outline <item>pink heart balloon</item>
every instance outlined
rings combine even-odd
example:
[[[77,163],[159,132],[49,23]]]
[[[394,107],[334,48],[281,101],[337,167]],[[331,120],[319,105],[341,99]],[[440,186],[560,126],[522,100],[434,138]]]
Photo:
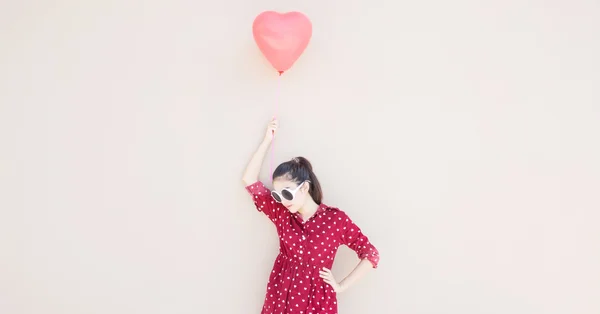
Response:
[[[281,74],[292,66],[304,51],[308,44],[312,35],[312,25],[310,21],[304,14],[297,12],[280,13],[272,11],[265,11],[258,15],[253,22],[253,33],[254,39],[260,50],[273,67]]]

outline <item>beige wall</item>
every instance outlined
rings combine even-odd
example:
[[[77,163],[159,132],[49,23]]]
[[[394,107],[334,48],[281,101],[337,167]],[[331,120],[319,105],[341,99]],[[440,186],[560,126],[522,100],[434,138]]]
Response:
[[[301,154],[311,160],[323,185],[326,202],[347,211],[381,250],[381,266],[340,297],[340,313],[589,314],[600,313],[600,148],[600,43],[600,7],[596,1],[340,1],[2,1],[0,9],[0,314],[259,313],[268,274],[277,250],[277,237],[269,221],[256,212],[241,183],[242,170],[262,137],[267,120],[278,110],[282,126],[275,145],[277,163]],[[314,37],[300,61],[279,81],[258,51],[251,36],[251,24],[256,14],[268,9],[304,11],[313,21]],[[352,252],[344,248],[336,261],[333,274],[344,276],[358,262]],[[268,159],[261,177],[267,179]]]

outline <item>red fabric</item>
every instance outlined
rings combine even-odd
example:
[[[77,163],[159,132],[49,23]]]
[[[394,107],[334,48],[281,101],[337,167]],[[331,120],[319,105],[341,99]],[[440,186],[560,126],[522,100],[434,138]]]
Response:
[[[262,182],[258,181],[246,187],[247,191],[252,195],[254,203],[257,209],[265,214],[275,225],[280,239],[280,251],[274,262],[273,269],[269,277],[265,299],[261,314],[337,314],[337,299],[332,287],[321,279],[318,272],[324,267],[331,269],[337,251],[340,245],[346,245],[357,253],[359,259],[368,259],[376,269],[379,262],[379,252],[363,233],[359,227],[340,209],[328,206],[322,203],[315,214],[308,220],[304,222],[298,213],[293,214],[286,208],[271,197],[270,192]]]

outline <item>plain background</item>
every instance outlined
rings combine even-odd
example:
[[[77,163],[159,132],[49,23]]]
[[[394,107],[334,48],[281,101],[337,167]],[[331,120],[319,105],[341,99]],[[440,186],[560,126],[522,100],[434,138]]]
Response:
[[[340,313],[571,314],[600,314],[600,43],[600,4],[596,1],[378,1],[27,1],[4,0],[0,5],[0,314],[260,313],[268,275],[277,251],[277,236],[270,222],[255,210],[241,182],[242,171],[262,138],[270,116],[277,112],[282,125],[274,147],[276,164],[300,155],[309,158],[324,188],[325,202],[347,211],[381,251],[381,265],[340,297]],[[289,72],[279,78],[259,52],[251,36],[252,19],[264,10],[301,11],[313,21],[314,35],[305,53]],[[358,263],[355,254],[344,247],[337,257],[333,272],[340,279]],[[269,185],[269,158],[260,177]]]

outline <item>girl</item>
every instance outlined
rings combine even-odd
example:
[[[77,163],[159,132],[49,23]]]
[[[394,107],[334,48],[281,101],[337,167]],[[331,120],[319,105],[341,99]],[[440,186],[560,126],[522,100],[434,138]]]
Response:
[[[322,203],[322,192],[321,187],[309,161],[302,157],[297,157],[278,166],[272,175],[274,190],[270,192],[262,182],[258,181],[258,176],[265,154],[275,135],[279,123],[275,118],[269,123],[264,139],[248,164],[243,177],[245,187],[252,197],[257,210],[266,215],[275,225],[279,238],[280,248],[268,281],[266,295],[261,314],[337,314],[337,294],[347,289],[370,269],[377,267],[380,253],[343,210]],[[338,282],[334,277],[330,269],[333,264],[336,253],[340,245],[345,245],[355,251],[361,261],[348,276]]]

